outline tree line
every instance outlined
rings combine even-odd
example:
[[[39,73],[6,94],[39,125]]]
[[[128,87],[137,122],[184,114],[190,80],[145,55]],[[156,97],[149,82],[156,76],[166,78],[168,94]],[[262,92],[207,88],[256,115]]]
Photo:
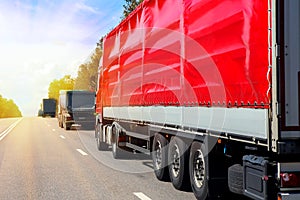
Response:
[[[18,117],[22,117],[21,111],[20,111],[18,107],[14,102],[13,100],[5,98],[0,95],[0,118],[7,118]]]
[[[83,90],[96,91],[97,87],[98,73],[98,68],[99,64],[102,54],[102,48],[103,36],[96,45],[98,46],[94,49],[93,53],[87,62],[82,64],[78,68],[77,77],[73,79],[70,75],[66,75],[60,79],[56,79],[51,82],[48,89],[48,98],[53,98],[58,100],[59,96],[59,90]],[[123,6],[124,10],[121,19],[122,20],[126,18],[143,0],[125,0],[125,4]]]

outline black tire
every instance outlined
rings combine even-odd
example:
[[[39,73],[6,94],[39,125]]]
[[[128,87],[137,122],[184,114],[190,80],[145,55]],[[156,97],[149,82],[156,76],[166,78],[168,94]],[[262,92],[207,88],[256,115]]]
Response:
[[[69,130],[70,129],[68,125],[65,120],[64,116],[62,122],[63,127],[65,130]]]
[[[59,120],[58,125],[61,129],[63,126],[61,122]]]
[[[207,179],[208,171],[208,162],[206,150],[205,145],[200,143],[201,142],[193,142],[190,150],[189,165],[189,169],[191,186],[195,196],[198,200],[203,200],[208,199],[208,183]]]
[[[70,124],[65,123],[64,126],[65,131],[66,130],[70,130]]]
[[[119,145],[118,140],[119,142],[119,132],[115,126],[113,126],[112,129],[112,136],[113,134],[112,143],[112,153],[114,158],[116,159],[120,159],[125,157],[125,151],[120,148]]]
[[[177,137],[173,137],[170,142],[169,144],[168,153],[168,167],[170,179],[174,187],[179,190],[186,190],[190,188],[189,171],[189,161],[188,163],[189,155],[189,149],[186,143],[179,138]]]
[[[103,142],[102,137],[103,136],[102,133],[102,125],[98,123],[97,122],[95,129],[95,133],[97,145],[97,149],[100,151],[104,151],[108,150],[109,146],[107,143]]]
[[[228,186],[230,191],[236,194],[243,194],[243,167],[239,164],[235,164],[228,168]]]
[[[160,134],[156,133],[153,140],[152,149],[152,159],[154,170],[155,176],[156,176],[158,180],[164,181],[168,181],[169,180],[168,165],[168,159],[167,161],[168,155],[168,142],[165,137]]]

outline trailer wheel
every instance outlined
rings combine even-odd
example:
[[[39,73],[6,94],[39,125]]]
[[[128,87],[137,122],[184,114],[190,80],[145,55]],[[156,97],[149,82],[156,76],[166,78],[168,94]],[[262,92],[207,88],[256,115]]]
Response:
[[[102,126],[98,123],[97,122],[95,129],[95,133],[97,145],[97,149],[100,151],[103,151],[108,150],[108,146],[109,147],[107,143],[103,142],[102,136],[103,138],[102,130]]]
[[[188,161],[188,156],[189,150],[188,152],[188,147],[184,141],[177,137],[173,137],[170,142],[169,144],[168,155],[168,162],[169,166],[168,167],[169,171],[170,179],[173,185],[176,189],[183,190],[188,189],[190,185],[188,169],[189,164]]]
[[[191,186],[195,196],[197,199],[201,199],[203,200],[208,199],[208,184],[207,180],[208,166],[208,161],[206,152],[205,145],[198,142],[193,142],[190,150],[189,167],[190,178]]]
[[[153,140],[152,149],[152,159],[154,168],[154,172],[158,180],[165,181],[169,181],[168,166],[167,160],[168,150],[167,148],[168,142],[165,137],[160,134],[156,133]]]

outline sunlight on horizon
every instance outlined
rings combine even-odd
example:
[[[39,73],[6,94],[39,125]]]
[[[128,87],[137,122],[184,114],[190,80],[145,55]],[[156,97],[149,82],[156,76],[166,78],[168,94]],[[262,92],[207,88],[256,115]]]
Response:
[[[29,1],[25,2],[15,1],[4,2],[0,0],[0,52],[1,56],[0,63],[1,74],[0,83],[0,94],[7,99],[12,99],[18,106],[24,116],[32,116],[37,115],[38,109],[42,98],[47,98],[49,83],[55,79],[59,79],[66,75],[77,76],[77,71],[80,64],[85,62],[94,50],[101,36],[105,34],[118,23],[122,12],[122,1],[116,2],[111,2],[106,0],[101,2],[93,1],[86,2],[80,1],[76,3],[68,0],[60,1]]]

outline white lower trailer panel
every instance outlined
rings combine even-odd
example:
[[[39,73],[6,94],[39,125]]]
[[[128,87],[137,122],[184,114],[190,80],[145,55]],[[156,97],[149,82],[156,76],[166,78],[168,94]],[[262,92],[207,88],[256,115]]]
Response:
[[[131,106],[127,107],[104,107],[104,112],[103,114],[104,118],[110,118],[129,121],[137,121],[151,123],[155,123],[173,125],[184,127],[196,128],[214,131],[237,134],[242,136],[253,137],[263,139],[267,139],[268,131],[268,110],[266,109],[233,108],[191,107],[176,107],[170,106],[166,107],[162,106],[152,106],[146,107]]]

